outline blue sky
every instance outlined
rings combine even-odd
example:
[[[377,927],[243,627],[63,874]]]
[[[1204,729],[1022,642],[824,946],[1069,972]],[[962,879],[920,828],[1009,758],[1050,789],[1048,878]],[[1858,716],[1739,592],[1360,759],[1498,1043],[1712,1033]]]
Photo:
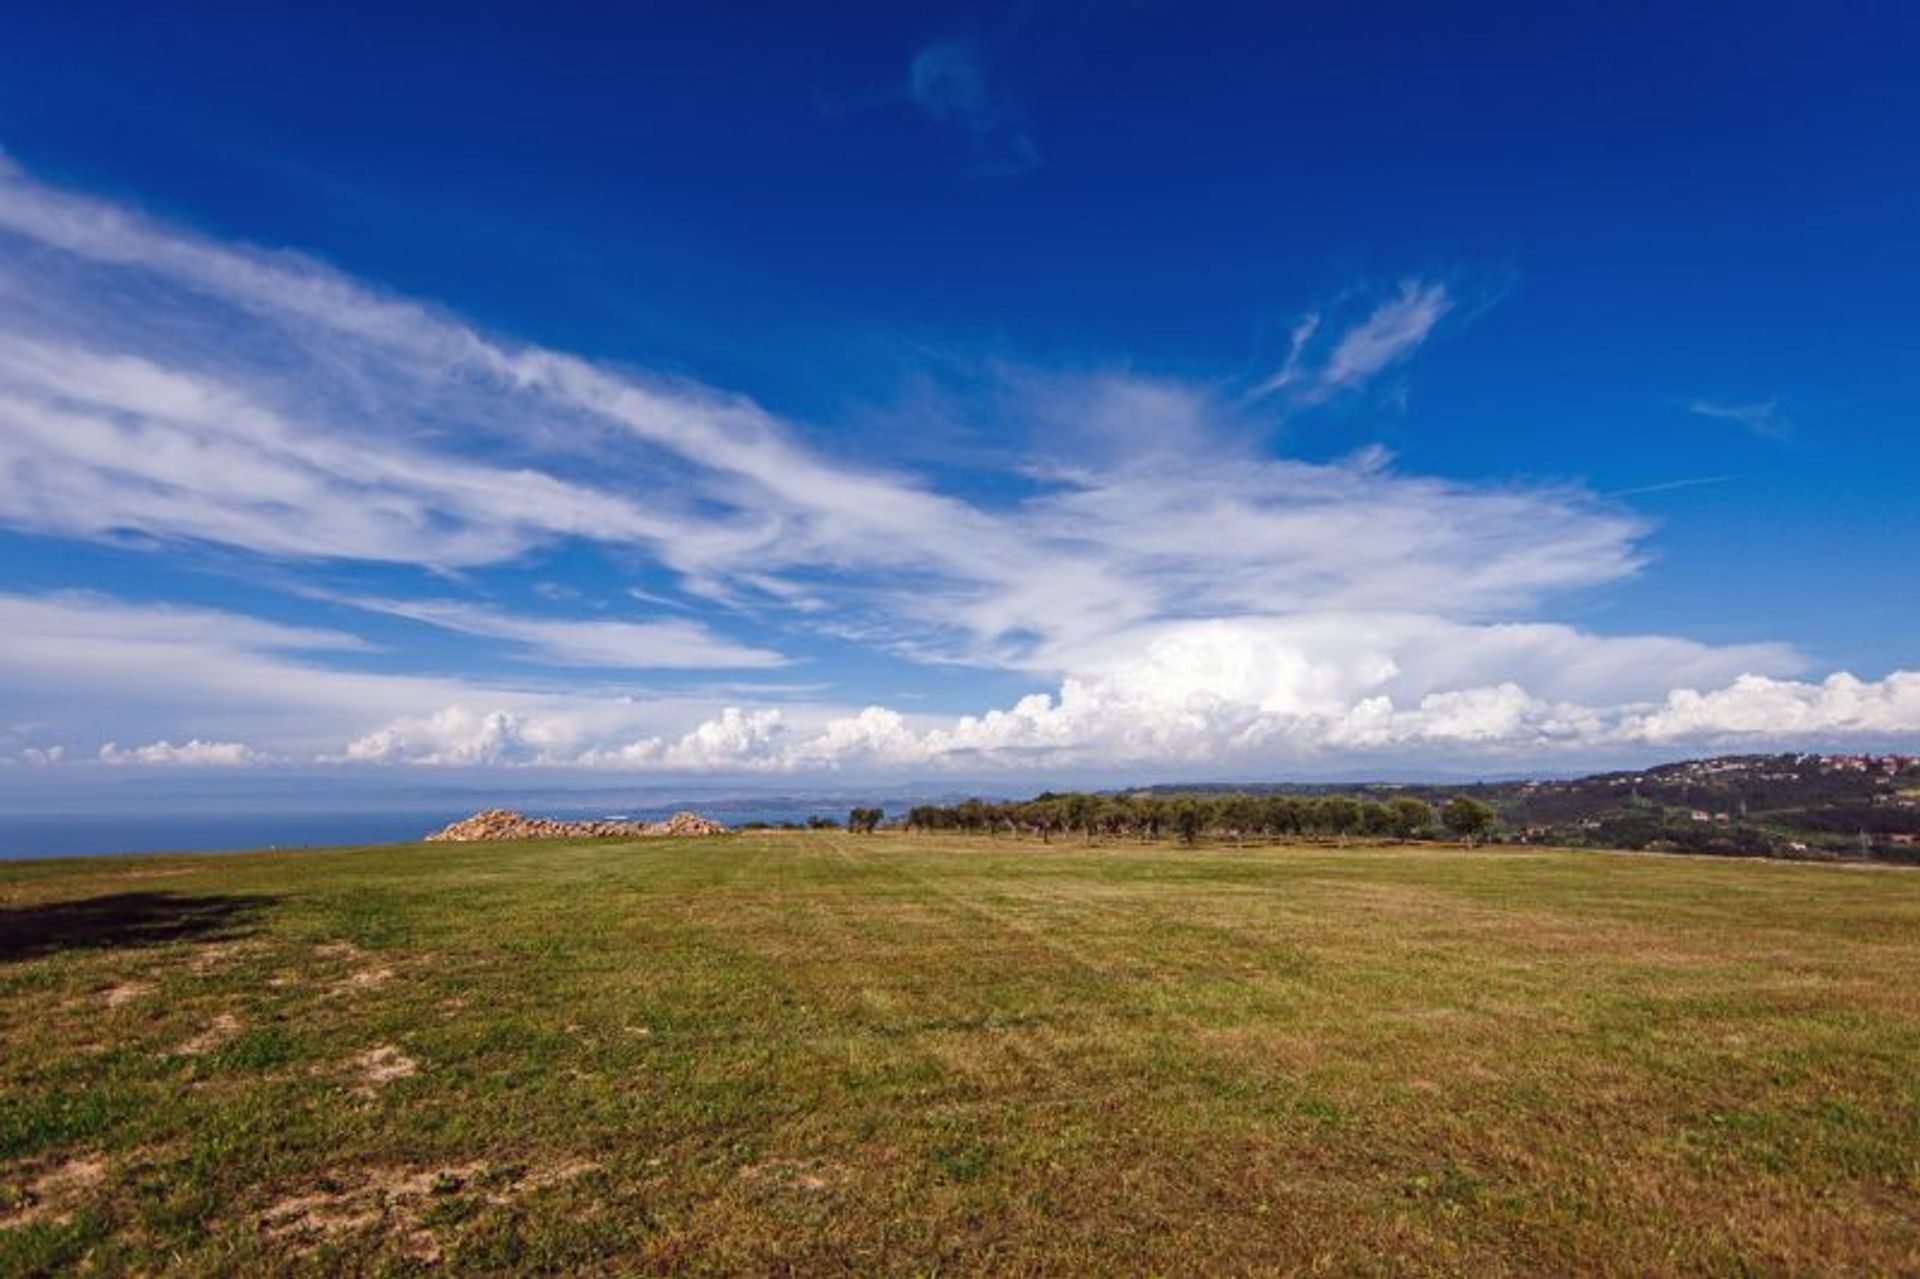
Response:
[[[837,9],[831,22],[764,12],[390,7],[265,16],[250,8],[13,6],[1,21],[0,147],[0,758],[14,787],[186,768],[364,777],[373,770],[538,768],[594,778],[930,776],[972,780],[1548,771],[1722,749],[1913,746],[1920,737],[1920,592],[1912,589],[1920,391],[1920,19],[1909,6],[1363,6],[1323,11],[1087,4]]]

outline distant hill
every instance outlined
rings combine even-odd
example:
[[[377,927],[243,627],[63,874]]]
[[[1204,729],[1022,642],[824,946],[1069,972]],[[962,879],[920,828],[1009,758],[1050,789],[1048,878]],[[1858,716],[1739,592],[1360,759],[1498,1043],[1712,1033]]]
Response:
[[[1920,864],[1920,758],[1902,755],[1777,754],[1721,756],[1567,780],[1539,780],[1447,785],[1413,783],[1160,785],[1131,789],[1128,794],[1254,794],[1347,795],[1366,800],[1410,796],[1437,804],[1460,794],[1491,804],[1500,814],[1499,839],[1515,842],[1743,855],[1816,857],[1849,856]]]

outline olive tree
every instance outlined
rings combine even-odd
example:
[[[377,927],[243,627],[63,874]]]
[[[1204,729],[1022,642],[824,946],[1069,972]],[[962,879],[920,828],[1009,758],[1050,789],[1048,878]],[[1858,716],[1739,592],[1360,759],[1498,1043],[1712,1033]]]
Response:
[[[1441,813],[1441,819],[1446,828],[1458,838],[1470,845],[1493,825],[1496,817],[1495,811],[1485,803],[1465,796],[1457,796],[1445,805]]]

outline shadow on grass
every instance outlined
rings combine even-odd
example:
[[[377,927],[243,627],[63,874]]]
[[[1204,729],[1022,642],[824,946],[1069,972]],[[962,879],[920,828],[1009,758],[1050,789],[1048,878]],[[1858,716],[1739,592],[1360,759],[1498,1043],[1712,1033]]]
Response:
[[[262,895],[185,896],[161,891],[117,894],[17,907],[0,907],[0,963],[35,958],[71,949],[105,949],[147,946],[179,941],[233,938],[255,931],[252,918],[278,898]]]

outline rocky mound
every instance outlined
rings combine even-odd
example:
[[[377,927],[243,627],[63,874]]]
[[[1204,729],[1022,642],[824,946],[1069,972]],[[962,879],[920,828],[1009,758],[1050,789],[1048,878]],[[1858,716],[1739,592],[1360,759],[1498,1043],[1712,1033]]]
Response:
[[[694,812],[680,812],[659,823],[612,820],[571,821],[534,817],[506,810],[485,810],[425,837],[430,842],[471,842],[496,840],[569,837],[700,836],[727,833],[724,825]]]

